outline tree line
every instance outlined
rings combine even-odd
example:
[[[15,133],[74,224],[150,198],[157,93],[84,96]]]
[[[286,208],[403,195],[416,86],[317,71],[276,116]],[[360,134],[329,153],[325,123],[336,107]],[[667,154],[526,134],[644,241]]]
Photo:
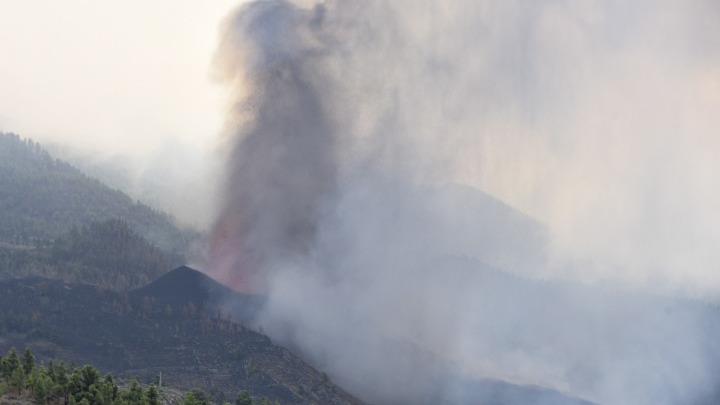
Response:
[[[133,231],[128,223],[119,219],[110,219],[80,227],[74,227],[67,233],[46,244],[38,243],[32,248],[0,248],[0,268],[5,273],[3,277],[24,277],[37,275],[52,278],[58,278],[68,282],[83,282],[119,291],[123,291],[144,285],[175,267],[185,263],[182,255],[169,253],[153,245],[140,235]]]
[[[54,158],[36,142],[11,133],[0,133],[0,241],[17,245],[31,246],[38,241],[45,243],[53,240],[76,226],[86,226],[94,222],[100,222],[113,218],[123,219],[137,232],[156,245],[170,252],[184,253],[192,241],[198,238],[197,232],[179,229],[174,225],[171,217],[140,202],[136,202],[120,190],[110,188],[94,178],[88,176],[67,162]]]
[[[5,395],[11,394],[29,400],[38,405],[160,405],[162,402],[160,390],[154,383],[144,387],[134,379],[129,385],[119,385],[117,379],[109,373],[104,376],[93,365],[69,366],[62,361],[49,360],[46,364],[38,363],[32,351],[27,347],[21,356],[15,348],[11,348],[4,357],[0,355],[0,403]],[[194,389],[185,393],[180,400],[180,405],[213,405],[207,394],[201,390]],[[238,393],[234,405],[280,405],[279,401],[273,401],[266,397],[254,399],[248,391],[244,390]],[[229,402],[224,402],[223,405],[233,405]]]
[[[159,391],[155,385],[151,385],[145,390],[134,380],[129,387],[120,387],[113,376],[109,373],[103,378],[95,367],[88,365],[73,367],[69,367],[63,362],[48,361],[47,365],[36,363],[34,354],[27,347],[22,355],[19,355],[13,347],[4,358],[0,356],[0,376],[2,377],[0,385],[0,394],[4,395],[11,393],[30,399],[36,404],[42,405],[51,404],[74,405],[160,405]]]

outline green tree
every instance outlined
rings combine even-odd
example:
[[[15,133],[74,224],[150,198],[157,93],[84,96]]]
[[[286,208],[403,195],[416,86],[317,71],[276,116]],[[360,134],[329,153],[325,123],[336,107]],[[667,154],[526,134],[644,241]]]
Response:
[[[57,384],[63,387],[67,387],[68,382],[67,371],[66,365],[61,361],[54,365],[54,370],[50,376],[54,376],[54,379]]]
[[[9,384],[10,388],[15,390],[20,394],[25,388],[25,373],[21,364],[11,373]]]
[[[87,399],[91,403],[96,403],[97,387],[94,385],[100,381],[100,375],[96,368],[89,365],[85,365],[81,368],[76,368],[73,372],[68,382],[68,392],[74,396],[81,404],[83,399]]]
[[[33,367],[32,372],[28,374],[26,371],[26,386],[34,393],[35,386],[37,382],[41,380],[40,368],[38,367]]]
[[[29,375],[32,371],[35,365],[35,357],[29,348],[26,347],[22,358],[22,364],[24,368],[26,375]]]
[[[14,372],[20,365],[20,361],[15,348],[13,346],[10,350],[3,361],[2,366],[2,375],[4,379],[8,382],[10,381],[11,377]]]
[[[198,389],[194,389],[189,391],[186,395],[191,394],[195,405],[210,405],[211,403],[210,399],[207,394],[203,391]]]
[[[132,381],[131,386],[126,396],[126,400],[131,404],[136,405],[142,405],[146,403],[146,399],[145,394],[142,389],[139,385],[137,381]]]
[[[115,398],[114,394],[116,387],[113,385],[112,380],[105,379],[105,380],[96,382],[90,389],[92,394],[91,396],[96,400],[92,403],[95,405],[112,405]]]
[[[184,397],[183,398],[183,405],[198,405],[194,394],[191,390],[191,392],[186,393]]]
[[[252,398],[247,390],[243,390],[238,393],[238,394],[235,401],[235,405],[252,405],[253,403]]]
[[[33,388],[33,395],[37,404],[43,405],[47,403],[48,392],[46,384],[47,380],[45,378],[50,378],[46,376],[41,376],[41,378],[37,379]]]
[[[156,384],[151,384],[147,391],[146,398],[147,396],[148,404],[151,405],[160,405],[159,397],[157,389],[155,385]]]
[[[55,365],[54,360],[50,359],[46,368],[46,373],[52,380],[54,382],[56,381],[55,370]]]
[[[113,401],[118,397],[118,393],[119,391],[118,387],[115,383],[112,374],[108,373],[105,377],[104,381],[104,385],[109,392],[105,396]]]

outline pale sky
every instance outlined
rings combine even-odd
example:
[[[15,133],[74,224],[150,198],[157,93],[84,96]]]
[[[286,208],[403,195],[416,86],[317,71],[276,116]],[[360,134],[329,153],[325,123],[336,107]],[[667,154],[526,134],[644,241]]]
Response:
[[[240,1],[234,0],[194,1],[184,0],[139,1],[135,0],[109,1],[74,0],[61,2],[46,0],[0,0],[0,131],[17,133],[46,143],[70,142],[86,150],[102,149],[115,154],[134,152],[147,153],[170,141],[194,147],[207,147],[214,143],[222,125],[225,96],[222,88],[211,81],[212,56],[216,45],[219,22]]]

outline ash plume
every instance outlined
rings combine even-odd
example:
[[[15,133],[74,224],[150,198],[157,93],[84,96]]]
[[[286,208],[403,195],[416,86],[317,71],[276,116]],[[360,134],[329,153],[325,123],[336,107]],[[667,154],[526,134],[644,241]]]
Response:
[[[720,331],[716,307],[720,278],[714,268],[720,257],[712,241],[720,240],[720,188],[715,187],[720,101],[719,7],[710,0],[684,2],[558,1],[299,1],[269,0],[246,3],[230,14],[223,26],[216,64],[218,77],[234,94],[227,125],[227,163],[223,197],[211,243],[211,272],[240,290],[266,292],[269,300],[258,320],[273,338],[294,348],[352,392],[374,403],[465,403],[506,398],[482,381],[499,381],[554,390],[602,404],[711,404],[717,397],[720,352],[713,343]],[[521,403],[558,404],[554,397],[535,396]]]
[[[246,7],[237,20],[232,21],[232,36],[221,46],[219,63],[228,80],[243,80],[243,85],[248,86],[249,95],[232,107],[237,116],[250,115],[250,121],[242,124],[236,142],[230,146],[228,171],[229,179],[225,188],[225,198],[212,243],[212,256],[226,262],[212,264],[225,278],[230,277],[234,283],[256,288],[263,284],[264,268],[270,262],[292,260],[307,255],[313,245],[322,202],[332,193],[336,179],[335,125],[331,106],[322,98],[328,84],[322,72],[323,66],[315,60],[322,57],[320,47],[309,45],[322,26],[321,8],[301,13],[294,6],[281,2],[259,2]],[[233,55],[224,60],[225,52]]]

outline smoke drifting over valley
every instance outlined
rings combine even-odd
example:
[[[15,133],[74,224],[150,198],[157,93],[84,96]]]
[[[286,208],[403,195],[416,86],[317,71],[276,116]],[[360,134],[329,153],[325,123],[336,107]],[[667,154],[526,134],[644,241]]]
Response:
[[[376,403],[469,403],[470,381],[486,378],[550,387],[580,398],[607,404],[697,404],[716,394],[720,350],[715,347],[720,319],[715,307],[687,300],[698,297],[713,303],[720,288],[718,241],[720,237],[720,189],[717,185],[720,117],[720,6],[711,1],[485,1],[267,1],[246,3],[226,18],[217,55],[216,75],[235,94],[227,123],[227,169],[221,205],[211,243],[212,274],[244,291],[262,291],[270,297],[259,322],[272,337],[296,348],[354,393]]]

